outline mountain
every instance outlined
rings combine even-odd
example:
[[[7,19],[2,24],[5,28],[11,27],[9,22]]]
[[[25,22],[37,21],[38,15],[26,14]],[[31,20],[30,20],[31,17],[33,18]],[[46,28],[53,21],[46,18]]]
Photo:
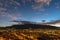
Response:
[[[4,29],[11,28],[22,29],[31,29],[29,28],[35,29],[39,28],[44,29],[60,29],[60,27],[52,26],[41,24],[35,22],[25,21],[20,21],[19,23],[11,26],[4,27],[0,27],[0,29]]]
[[[59,27],[52,26],[41,24],[37,24],[36,22],[24,21],[20,21],[19,24],[11,25],[13,26],[9,26],[2,28],[4,27],[0,27],[0,29],[12,28],[21,29],[31,29],[29,28],[36,29],[40,28],[43,29],[60,29]],[[22,23],[22,24],[21,25],[21,23]]]
[[[34,29],[39,28],[46,29],[44,28],[53,29],[57,29],[57,27],[53,26],[42,25],[30,24],[26,24],[24,25],[15,25],[8,27],[11,28],[22,29],[26,29],[33,28]]]

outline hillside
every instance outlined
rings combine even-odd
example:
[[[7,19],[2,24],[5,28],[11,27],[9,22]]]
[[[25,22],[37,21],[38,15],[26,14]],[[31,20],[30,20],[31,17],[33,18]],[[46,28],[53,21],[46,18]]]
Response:
[[[26,24],[22,25],[13,25],[6,28],[11,28],[22,29],[30,29],[28,28],[37,29],[39,28],[44,29],[60,29],[58,27],[45,25],[35,24]]]

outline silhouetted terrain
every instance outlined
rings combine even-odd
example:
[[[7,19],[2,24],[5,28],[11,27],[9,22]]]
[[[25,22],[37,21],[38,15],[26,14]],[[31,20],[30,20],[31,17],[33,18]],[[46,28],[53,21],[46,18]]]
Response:
[[[46,28],[51,29],[60,29],[58,27],[45,25],[33,24],[26,24],[22,25],[17,25],[9,26],[9,28],[13,28],[20,29],[29,29],[30,28],[35,29],[39,28],[44,29],[48,29]],[[7,28],[8,28],[8,27],[7,26]]]

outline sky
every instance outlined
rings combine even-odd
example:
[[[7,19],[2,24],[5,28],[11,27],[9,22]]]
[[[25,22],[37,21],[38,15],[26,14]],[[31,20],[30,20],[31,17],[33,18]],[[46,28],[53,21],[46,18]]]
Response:
[[[0,26],[6,26],[15,24],[17,23],[11,22],[8,21],[13,20],[25,20],[35,22],[41,22],[41,20],[46,20],[46,22],[48,22],[52,20],[60,20],[60,0],[0,0]]]

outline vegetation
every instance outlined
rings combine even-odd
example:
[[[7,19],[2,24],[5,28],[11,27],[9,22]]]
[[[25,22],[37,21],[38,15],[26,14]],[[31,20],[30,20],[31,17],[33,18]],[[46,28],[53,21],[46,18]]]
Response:
[[[1,30],[0,31],[0,40],[60,40],[60,30],[55,29],[57,30],[53,29],[19,29],[9,28],[11,29]]]

